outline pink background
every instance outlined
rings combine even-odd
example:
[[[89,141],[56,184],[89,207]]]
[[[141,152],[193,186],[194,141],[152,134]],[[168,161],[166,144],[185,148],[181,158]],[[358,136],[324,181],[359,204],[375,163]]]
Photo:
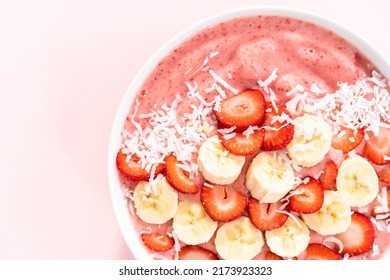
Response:
[[[225,10],[252,5],[280,5],[301,8],[328,16],[356,31],[390,60],[390,40],[386,31],[390,25],[390,2],[384,0],[354,1],[302,1],[199,0],[131,1],[73,0],[1,0],[0,5],[0,125],[1,132],[0,159],[0,259],[129,259],[133,258],[122,238],[111,205],[107,181],[107,148],[111,126],[118,105],[131,80],[142,65],[169,38],[198,20]]]

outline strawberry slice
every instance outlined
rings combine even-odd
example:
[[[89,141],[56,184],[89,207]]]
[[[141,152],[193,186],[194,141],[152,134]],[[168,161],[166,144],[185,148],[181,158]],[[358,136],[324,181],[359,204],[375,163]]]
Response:
[[[382,165],[390,163],[390,128],[381,127],[379,130],[379,135],[376,137],[372,132],[368,132],[369,140],[367,140],[364,149],[364,154],[366,158],[375,164]]]
[[[263,231],[270,230],[281,227],[286,221],[288,219],[288,215],[283,213],[277,212],[283,204],[279,201],[272,203],[261,203],[253,197],[248,197],[248,211],[249,217],[254,226]]]
[[[170,250],[174,245],[174,239],[166,234],[164,234],[156,232],[152,232],[150,233],[145,233],[141,234],[141,238],[144,244],[149,248],[155,251],[162,252],[164,252]]]
[[[337,176],[338,172],[338,168],[336,164],[331,160],[330,159],[327,163],[325,168],[322,174],[320,175],[319,180],[323,189],[325,190],[329,190],[333,189]]]
[[[214,253],[211,251],[199,246],[193,245],[189,245],[182,247],[179,252],[179,260],[219,260],[218,256]]]
[[[264,259],[265,260],[283,260],[283,258],[281,256],[277,255],[274,253],[269,251],[269,252],[266,253]]]
[[[122,175],[129,180],[135,181],[148,180],[149,180],[151,174],[144,169],[143,169],[141,165],[137,163],[139,159],[138,157],[134,156],[129,160],[129,162],[126,161],[127,157],[127,155],[123,153],[120,149],[117,154],[116,160],[116,164],[117,168]],[[155,177],[159,174],[163,173],[165,169],[165,164],[160,164],[156,166],[156,168],[154,176]]]
[[[198,188],[193,179],[188,178],[188,173],[177,165],[181,164],[173,154],[171,154],[166,157],[166,177],[171,186],[181,193],[188,193],[193,194],[198,192]]]
[[[364,132],[362,128],[355,130],[357,131],[347,128],[342,128],[339,134],[333,136],[332,139],[332,144],[331,142],[332,147],[338,150],[340,150],[344,153],[348,153],[350,151],[354,149],[361,143],[364,138]]]
[[[309,244],[305,251],[301,254],[300,253],[299,259],[306,260],[340,260],[341,256],[335,251],[321,244],[315,243],[311,243],[313,244]]]
[[[238,94],[221,101],[220,106],[221,107],[214,111],[218,119],[225,127],[231,127],[236,126],[236,132],[241,132],[245,130],[250,126],[255,126],[260,125],[264,117],[265,107],[265,101],[263,93],[258,90],[248,89]]]
[[[219,133],[218,134],[222,144],[227,150],[236,155],[244,156],[253,154],[259,151],[262,145],[264,136],[264,130],[260,129],[255,131],[247,136],[242,133],[238,132],[236,134],[232,139],[226,139],[223,134]]]
[[[298,194],[291,196],[289,200],[289,209],[292,211],[303,214],[307,214],[316,212],[322,207],[324,200],[324,192],[320,183],[315,179],[311,177],[306,177],[310,180],[306,183],[302,183],[293,191],[298,193]]]
[[[242,215],[246,208],[247,203],[246,196],[237,191],[231,186],[220,185],[216,185],[212,187],[204,186],[201,189],[201,194],[200,199],[206,211],[212,219],[217,221],[226,222],[231,221]]]
[[[284,148],[290,143],[293,138],[294,134],[294,125],[285,121],[287,120],[282,121],[283,118],[290,118],[290,114],[285,107],[279,104],[276,104],[277,112],[271,102],[267,102],[267,106],[263,124],[265,130],[264,139],[262,147],[263,150],[268,151],[278,150]]]
[[[375,238],[375,234],[373,225],[369,219],[364,215],[360,213],[354,212],[351,217],[351,223],[345,232],[335,235],[343,244],[342,254],[347,254],[351,256],[362,254],[368,251],[372,248]]]
[[[386,184],[390,184],[390,165],[388,165],[386,166],[378,172],[378,177],[380,181]]]

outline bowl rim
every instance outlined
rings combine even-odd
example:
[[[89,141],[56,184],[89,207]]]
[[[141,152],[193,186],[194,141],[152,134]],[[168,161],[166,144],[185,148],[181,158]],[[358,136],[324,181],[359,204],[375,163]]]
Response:
[[[115,163],[116,155],[121,143],[121,132],[133,101],[136,93],[148,75],[162,58],[169,54],[170,51],[179,44],[206,27],[215,24],[235,18],[258,15],[265,15],[284,16],[312,23],[332,31],[345,39],[360,50],[385,77],[390,77],[390,65],[379,51],[355,32],[337,21],[316,13],[306,10],[289,7],[271,6],[249,6],[243,8],[233,9],[221,12],[205,18],[191,25],[175,35],[158,49],[144,64],[137,73],[132,80],[121,100],[112,125],[109,141],[108,152],[108,175],[109,193],[114,213],[124,240],[135,259],[151,259],[150,255],[147,251],[138,237],[140,235],[135,230],[132,224],[127,202],[123,195]]]

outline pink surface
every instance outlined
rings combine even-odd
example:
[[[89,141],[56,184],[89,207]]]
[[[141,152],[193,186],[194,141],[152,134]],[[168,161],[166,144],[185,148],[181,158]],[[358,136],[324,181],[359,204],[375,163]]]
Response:
[[[200,19],[225,10],[252,5],[281,5],[292,1],[232,1],[169,0],[163,1],[134,1],[60,1],[6,1],[0,2],[0,126],[2,133],[0,151],[1,176],[0,195],[0,259],[129,259],[133,258],[122,238],[111,205],[107,183],[107,148],[110,131],[115,112],[124,93],[131,80],[142,65],[156,50],[172,36]],[[376,0],[360,2],[354,5],[353,13],[349,2],[335,1],[318,2],[301,0],[289,5],[312,11],[334,19],[352,29],[365,38],[390,60],[390,41],[384,33],[390,22],[387,13],[390,9],[390,2]]]

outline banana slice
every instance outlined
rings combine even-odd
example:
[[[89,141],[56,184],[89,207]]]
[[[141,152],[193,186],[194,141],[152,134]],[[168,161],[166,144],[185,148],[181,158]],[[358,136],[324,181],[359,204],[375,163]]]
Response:
[[[178,194],[170,185],[164,176],[160,175],[156,178],[155,186],[152,182],[140,181],[136,186],[134,192],[134,205],[136,209],[136,213],[142,221],[152,224],[163,224],[172,218],[176,211],[178,203]]]
[[[189,245],[196,245],[204,243],[210,240],[214,233],[217,227],[218,223],[210,218],[200,202],[191,201],[187,200],[179,203],[176,213],[173,218],[173,228],[179,240]]]
[[[332,134],[331,127],[321,118],[316,116],[306,114],[303,116],[297,117],[294,121],[295,126],[294,137],[287,147],[289,157],[302,167],[311,167],[319,163],[329,151],[331,147]]]
[[[213,136],[215,137],[208,138],[201,146],[198,153],[198,157],[197,161],[199,170],[202,174],[204,178],[212,183],[216,184],[225,185],[233,183],[239,176],[241,172],[243,166],[245,162],[245,156],[238,156],[231,153],[226,149],[224,148],[219,139],[218,136]]]
[[[373,201],[376,197],[379,191],[379,180],[374,168],[367,160],[359,156],[353,156],[355,157],[348,158],[343,161],[339,168],[336,183],[336,187],[340,194],[344,196],[352,207],[362,207]]]
[[[310,239],[310,232],[308,228],[303,221],[299,218],[294,216],[294,218],[290,217],[287,220],[284,225],[278,228],[265,232],[266,242],[272,252],[280,256],[285,257],[292,257],[296,256],[302,252],[306,249],[309,243]]]
[[[351,222],[351,218],[352,212],[350,206],[348,202],[339,192],[335,191],[324,191],[324,201],[323,205],[320,210],[314,213],[308,214],[302,214],[302,218],[309,228],[323,235],[328,235],[337,234],[345,231],[349,226]]]
[[[221,258],[228,260],[248,260],[254,258],[258,254],[259,254],[264,244],[263,236],[261,231],[255,227],[253,225],[248,217],[242,216],[228,223],[226,223],[219,228],[216,235],[215,242],[216,249]]]
[[[249,167],[246,176],[246,188],[250,191],[252,196],[259,200],[262,203],[272,203],[277,201],[286,195],[294,186],[294,172],[292,167],[288,163],[278,156],[278,152],[261,152],[254,158]]]

